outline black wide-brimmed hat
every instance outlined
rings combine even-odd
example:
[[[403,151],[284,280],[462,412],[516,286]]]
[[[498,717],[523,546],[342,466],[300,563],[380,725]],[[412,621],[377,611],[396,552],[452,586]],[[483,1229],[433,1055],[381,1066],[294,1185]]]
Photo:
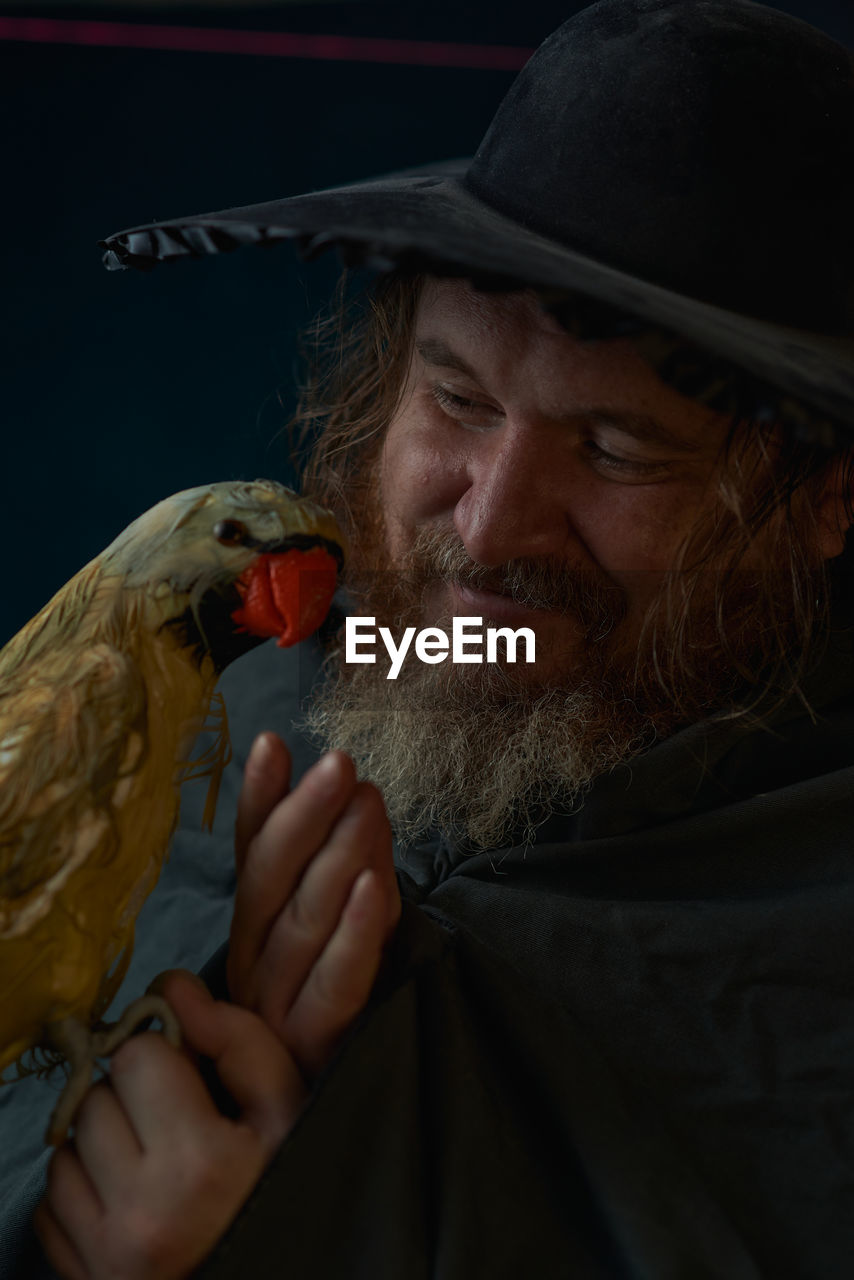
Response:
[[[336,245],[348,263],[466,276],[482,287],[534,287],[560,315],[562,299],[678,335],[771,395],[772,407],[825,443],[854,444],[854,64],[847,50],[804,22],[747,0],[601,0],[564,23],[534,54],[511,87],[474,158],[262,204],[153,223],[113,235],[103,243],[106,266],[147,268],[162,260],[222,252],[244,244],[294,240],[304,257]]]

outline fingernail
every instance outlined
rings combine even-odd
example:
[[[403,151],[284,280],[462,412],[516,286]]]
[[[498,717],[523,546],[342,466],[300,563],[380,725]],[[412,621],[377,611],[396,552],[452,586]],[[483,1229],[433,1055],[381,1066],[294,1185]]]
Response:
[[[255,768],[264,768],[271,758],[273,748],[271,735],[267,732],[263,732],[255,738],[250,751],[247,762]]]
[[[334,752],[328,752],[310,769],[306,776],[317,789],[327,793],[334,793],[338,786],[340,779],[340,764],[339,760]]]
[[[191,982],[206,993],[210,994],[209,989],[203,979],[191,971],[184,969],[176,968],[163,971],[155,976],[149,984],[145,993],[163,997],[163,989],[167,982],[174,977],[179,976]]]

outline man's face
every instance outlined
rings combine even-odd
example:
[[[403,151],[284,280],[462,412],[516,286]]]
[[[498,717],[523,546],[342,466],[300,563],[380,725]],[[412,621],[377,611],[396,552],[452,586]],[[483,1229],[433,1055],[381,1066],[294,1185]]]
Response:
[[[618,622],[609,644],[627,653],[638,637],[645,612],[699,512],[710,502],[715,465],[729,422],[668,388],[626,340],[582,344],[572,338],[527,295],[486,295],[456,281],[430,281],[423,292],[417,316],[413,364],[400,409],[388,429],[381,460],[380,483],[389,563],[401,566],[428,536],[434,546],[453,548],[451,581],[434,580],[426,586],[422,625],[437,625],[450,615],[483,616],[502,626],[531,627],[537,635],[536,682],[559,679],[576,665],[591,640]],[[504,565],[526,561],[521,590],[505,577]],[[572,576],[585,584],[581,599],[572,601]]]
[[[668,388],[626,340],[579,344],[545,315],[530,295],[482,295],[463,283],[442,281],[427,283],[417,313],[413,359],[406,388],[384,439],[361,510],[355,511],[354,555],[350,573],[358,610],[389,626],[397,642],[405,626],[449,628],[451,616],[481,616],[485,625],[528,627],[536,633],[536,665],[424,665],[411,654],[393,681],[379,656],[375,665],[338,663],[309,713],[312,726],[326,743],[352,752],[360,772],[380,785],[397,832],[410,839],[433,826],[460,834],[475,846],[494,848],[532,831],[548,812],[577,806],[594,778],[632,756],[681,722],[681,707],[720,708],[733,691],[732,653],[753,652],[757,591],[738,590],[723,651],[713,597],[706,583],[691,595],[690,662],[679,687],[658,684],[660,650],[672,637],[643,623],[663,596],[660,588],[699,516],[718,512],[719,458],[730,423]],[[767,557],[762,541],[751,553],[755,568]]]

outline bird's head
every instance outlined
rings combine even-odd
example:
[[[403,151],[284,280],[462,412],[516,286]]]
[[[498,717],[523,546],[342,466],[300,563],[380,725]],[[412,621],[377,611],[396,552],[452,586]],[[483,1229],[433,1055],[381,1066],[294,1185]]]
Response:
[[[132,592],[139,624],[171,632],[200,659],[208,653],[218,670],[271,635],[282,645],[294,644],[311,634],[325,618],[335,589],[337,571],[344,559],[344,539],[332,514],[277,482],[259,479],[254,482],[224,482],[194,488],[165,499],[133,522],[101,555],[102,572],[122,577],[124,589]]]

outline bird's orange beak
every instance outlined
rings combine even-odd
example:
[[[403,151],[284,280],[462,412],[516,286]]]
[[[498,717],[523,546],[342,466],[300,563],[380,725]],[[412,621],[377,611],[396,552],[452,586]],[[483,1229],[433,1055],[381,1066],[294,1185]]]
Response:
[[[335,558],[322,547],[313,547],[306,551],[294,550],[278,553],[261,554],[244,572],[235,584],[244,603],[230,615],[240,630],[256,635],[277,636],[279,647],[287,647],[298,643],[313,633],[326,617],[336,588],[337,566]]]

